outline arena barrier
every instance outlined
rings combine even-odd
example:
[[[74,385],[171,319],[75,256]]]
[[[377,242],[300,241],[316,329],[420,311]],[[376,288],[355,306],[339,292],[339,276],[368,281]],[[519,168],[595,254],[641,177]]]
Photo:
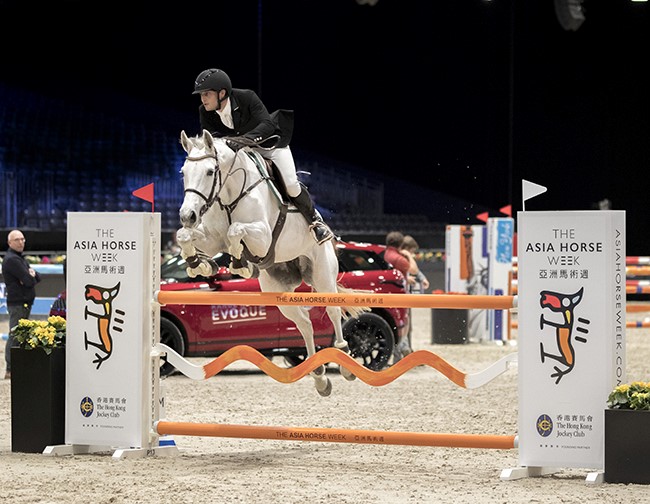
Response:
[[[625,288],[626,292],[626,294],[650,294],[650,285],[631,285],[627,284]]]
[[[368,443],[368,438],[377,438],[380,444],[403,444],[511,449],[518,448],[520,467],[503,470],[501,480],[545,474],[548,467],[602,467],[602,403],[616,378],[625,380],[624,357],[615,353],[625,341],[613,343],[617,325],[610,309],[616,292],[621,290],[615,259],[624,255],[624,224],[616,211],[590,212],[521,212],[520,243],[536,243],[520,259],[528,266],[517,273],[527,286],[525,296],[381,295],[367,293],[229,293],[160,291],[160,214],[137,213],[68,213],[68,340],[66,360],[66,445],[47,447],[44,454],[52,455],[114,450],[113,458],[176,454],[176,446],[164,445],[160,436],[178,434],[273,439],[340,438],[334,442]],[[221,303],[250,305],[373,306],[468,309],[521,309],[519,320],[529,338],[520,338],[517,353],[476,375],[466,375],[443,361],[429,362],[422,353],[414,352],[387,370],[373,374],[337,349],[325,349],[279,378],[289,381],[306,372],[320,359],[352,367],[365,382],[376,386],[389,382],[419,361],[444,370],[454,383],[470,388],[503,372],[517,358],[524,373],[519,372],[519,431],[517,436],[470,434],[420,433],[204,424],[162,421],[165,399],[159,374],[160,357],[176,358],[160,341],[160,304],[217,304]],[[592,273],[580,278],[581,290],[540,279],[540,272],[549,269],[549,244],[578,237],[585,243],[597,243],[616,252],[581,255],[580,270]],[[554,340],[572,333],[564,320],[550,318],[554,311],[573,322],[573,304],[582,303],[575,316],[579,327],[574,339],[584,345],[591,323],[607,336],[607,345],[583,347],[571,356],[571,368],[565,369]],[[204,366],[186,365],[187,375],[198,380],[217,373],[225,360]],[[579,436],[549,443],[541,437],[547,432],[563,431],[579,429]],[[561,425],[564,418],[572,416],[574,411],[586,417],[578,427]],[[546,356],[554,358],[555,369],[540,364],[540,337]],[[581,365],[558,387],[559,379],[572,370],[574,361]],[[596,380],[590,371],[595,365],[600,371]],[[625,313],[625,296],[617,305]],[[540,307],[540,292],[547,304]],[[579,296],[590,293],[586,301]]]

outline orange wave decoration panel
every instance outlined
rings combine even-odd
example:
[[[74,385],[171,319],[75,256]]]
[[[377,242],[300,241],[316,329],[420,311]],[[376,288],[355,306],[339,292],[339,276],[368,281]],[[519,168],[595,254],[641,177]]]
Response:
[[[373,371],[368,369],[343,352],[335,348],[327,348],[321,350],[297,366],[290,368],[283,368],[274,364],[258,351],[249,346],[241,345],[230,349],[220,356],[203,366],[205,379],[215,375],[237,360],[246,360],[277,381],[283,383],[292,383],[301,379],[322,365],[329,363],[335,363],[347,369],[365,383],[372,386],[381,386],[389,384],[413,368],[422,365],[426,365],[437,370],[458,386],[466,388],[466,373],[459,370],[437,355],[425,350],[418,350],[408,355],[392,366],[381,371]]]

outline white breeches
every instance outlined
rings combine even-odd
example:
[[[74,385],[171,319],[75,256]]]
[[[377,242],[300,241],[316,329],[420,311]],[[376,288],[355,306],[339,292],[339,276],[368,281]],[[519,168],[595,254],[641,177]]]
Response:
[[[297,197],[301,193],[301,188],[297,176],[295,163],[291,152],[289,146],[282,148],[277,148],[269,151],[261,150],[258,152],[265,158],[273,161],[280,172],[286,187],[288,195],[293,198]]]

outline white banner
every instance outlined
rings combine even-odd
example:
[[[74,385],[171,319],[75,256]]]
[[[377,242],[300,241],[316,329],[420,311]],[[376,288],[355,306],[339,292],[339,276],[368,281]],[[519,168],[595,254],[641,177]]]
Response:
[[[604,468],[604,412],[608,395],[615,385],[625,380],[626,251],[625,246],[625,211],[578,211],[574,212],[518,212],[519,239],[518,243],[519,313],[519,461],[522,466]]]
[[[445,239],[445,291],[451,293],[465,293],[473,295],[488,295],[488,264],[487,241],[487,230],[485,225],[447,225]],[[486,309],[469,309],[468,314],[468,338],[470,342],[479,342],[488,339],[489,335]]]
[[[112,447],[150,447],[149,431],[152,418],[156,417],[158,405],[152,403],[152,387],[158,387],[157,369],[153,369],[150,355],[159,321],[158,310],[153,309],[153,292],[160,287],[160,214],[156,213],[69,213],[67,237],[67,281],[66,414],[65,443],[76,445],[104,445]]]

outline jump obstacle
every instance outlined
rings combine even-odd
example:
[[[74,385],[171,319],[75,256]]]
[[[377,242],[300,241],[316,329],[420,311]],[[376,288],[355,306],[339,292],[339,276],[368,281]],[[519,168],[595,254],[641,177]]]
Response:
[[[385,386],[416,366],[427,365],[439,371],[457,385],[466,388],[474,388],[484,385],[507,370],[516,359],[516,354],[507,355],[482,372],[471,375],[465,374],[431,352],[421,350],[411,353],[386,370],[372,371],[360,365],[350,356],[335,348],[323,349],[294,368],[280,368],[254,349],[241,345],[232,348],[217,358],[202,366],[193,365],[164,344],[159,344],[156,348],[167,355],[167,360],[183,374],[197,380],[214,376],[233,362],[243,360],[250,362],[276,381],[290,384],[301,379],[323,364],[334,363],[344,367],[367,384],[374,386]],[[518,447],[517,436],[505,435],[426,433],[314,428],[255,426],[158,421],[153,426],[159,436],[170,435],[202,436],[363,444],[380,444],[497,449],[512,449]],[[393,301],[401,307],[450,308],[460,309],[479,308],[505,309],[516,307],[516,296],[406,295],[345,294],[277,293],[188,292],[158,291],[154,297],[161,304],[246,305],[267,305],[271,304],[327,306],[333,304],[375,306],[393,306]]]
[[[159,265],[160,259],[160,214],[106,214],[100,219],[97,214],[71,213],[68,218],[68,252],[77,268],[68,269],[70,332],[84,334],[84,330],[71,331],[76,320],[80,325],[97,323],[99,334],[111,321],[106,312],[115,313],[124,324],[125,311],[113,310],[110,303],[121,287],[125,291],[121,304],[140,314],[137,321],[142,327],[143,341],[134,346],[138,364],[135,369],[122,368],[124,376],[111,375],[101,379],[121,392],[114,392],[115,399],[127,404],[132,400],[141,416],[121,430],[131,429],[133,441],[105,442],[110,435],[114,440],[123,432],[105,429],[79,435],[72,426],[68,435],[69,420],[66,415],[66,445],[47,448],[44,453],[50,455],[88,452],[102,446],[117,447],[113,458],[139,457],[151,454],[169,455],[177,452],[176,446],[161,445],[159,436],[172,435],[205,436],[366,444],[384,444],[504,449],[518,448],[522,454],[519,437],[476,434],[423,433],[289,427],[252,426],[161,421],[159,361],[163,354],[180,372],[193,379],[203,379],[216,374],[234,360],[247,360],[278,381],[288,384],[305,376],[324,363],[337,363],[369,385],[380,386],[389,383],[415,366],[425,364],[439,371],[459,386],[473,388],[485,384],[508,369],[517,359],[517,354],[512,354],[481,372],[469,375],[455,368],[435,354],[423,350],[412,353],[388,369],[378,372],[366,369],[348,355],[334,348],[325,348],[294,368],[279,368],[249,347],[235,347],[204,366],[196,366],[160,343],[159,328],[160,306],[166,304],[215,304],[327,306],[331,304],[342,306],[510,310],[518,307],[518,296],[493,296],[425,295],[358,293],[252,293],[188,292],[160,291]],[[93,268],[87,263],[100,262],[106,254],[91,255],[86,250],[100,249],[118,242],[127,244],[122,249],[121,256],[128,256],[130,250],[136,251],[118,267]],[[547,463],[522,463],[520,467],[502,473],[502,480],[545,474]],[[82,367],[88,368],[88,343],[84,352],[67,360],[74,374]],[[66,393],[79,397],[80,375],[71,376],[67,373]],[[108,286],[96,300],[89,297],[87,289],[91,280]],[[138,378],[133,397],[119,384],[134,377]],[[94,411],[85,396],[81,403],[82,416],[90,416]],[[105,307],[104,314],[88,311],[89,300]],[[73,419],[80,425],[93,427],[107,421]],[[83,382],[84,391],[97,385],[100,378]],[[67,411],[79,416],[79,410],[72,399]],[[93,364],[98,370],[103,361],[98,351]],[[75,278],[75,271],[102,276]],[[74,306],[75,299],[83,300],[85,291],[86,306]],[[104,236],[112,239],[95,246]],[[90,392],[97,396],[102,401],[102,392]],[[598,212],[598,218],[611,212]],[[131,279],[127,271],[137,272]],[[531,453],[535,448],[530,446],[525,453]],[[522,408],[520,393],[520,425]]]

